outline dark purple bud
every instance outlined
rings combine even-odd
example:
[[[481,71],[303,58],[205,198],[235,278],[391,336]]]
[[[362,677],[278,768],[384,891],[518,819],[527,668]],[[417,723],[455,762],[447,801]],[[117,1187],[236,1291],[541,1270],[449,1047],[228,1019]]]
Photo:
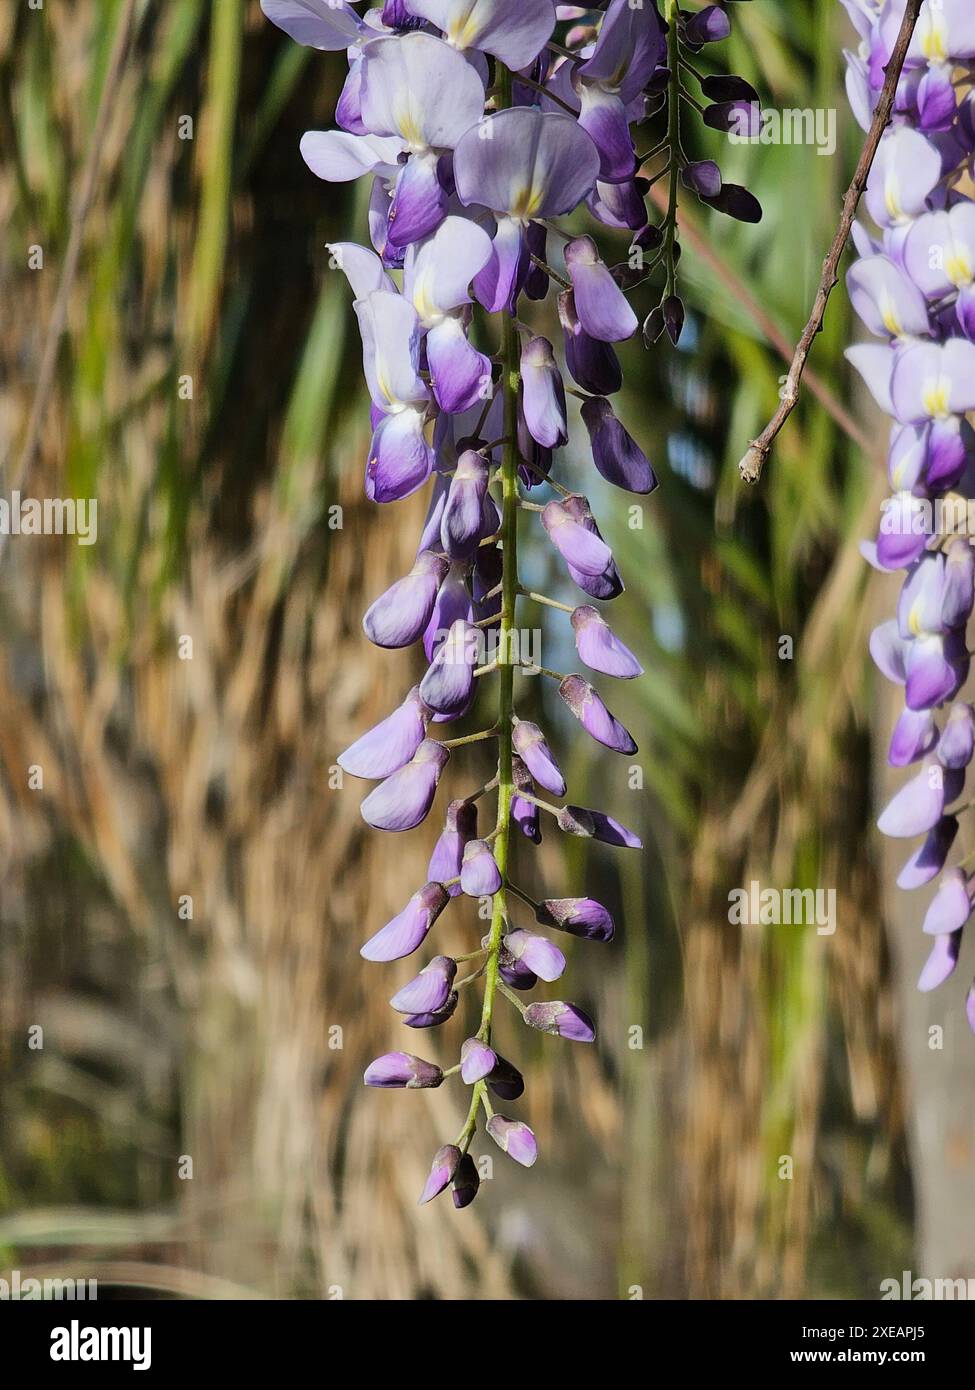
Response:
[[[613,559],[612,552],[602,539],[575,520],[567,510],[564,502],[552,501],[545,506],[541,514],[541,520],[554,546],[572,568],[590,577],[598,577],[608,569]]]
[[[544,300],[548,292],[549,280],[547,272],[534,261],[532,261],[525,280],[524,292],[530,300],[539,301]],[[543,224],[536,222],[530,222],[527,230],[526,239],[529,254],[542,261],[546,261],[547,230]]]
[[[464,893],[475,898],[494,895],[501,887],[502,879],[496,862],[488,844],[481,839],[472,839],[464,848],[461,872],[461,886]]]
[[[683,36],[688,46],[698,48],[707,43],[723,40],[728,37],[731,31],[730,21],[725,11],[717,5],[711,5],[686,19],[683,25]]]
[[[368,638],[376,645],[386,648],[397,648],[410,645],[421,635],[430,619],[439,588],[448,571],[447,560],[427,550],[419,554],[409,575],[397,581],[370,606],[363,619],[363,627]]]
[[[461,1077],[466,1084],[473,1084],[489,1075],[497,1065],[498,1057],[487,1044],[476,1038],[467,1038],[461,1048]]]
[[[624,585],[615,562],[611,562],[610,567],[599,576],[589,576],[571,564],[567,566],[569,574],[577,585],[592,598],[608,601],[623,592]],[[601,540],[601,535],[585,498],[573,495],[563,500],[563,505],[571,518],[577,521],[585,529]]]
[[[364,1083],[368,1086],[387,1088],[404,1088],[413,1089],[438,1087],[443,1080],[443,1072],[439,1066],[409,1053],[398,1051],[384,1054],[370,1063],[364,1074]]]
[[[705,160],[687,164],[682,171],[682,181],[688,189],[702,196],[716,197],[719,193],[722,185],[721,175],[719,167],[714,161]]]
[[[630,679],[640,676],[643,672],[643,668],[628,647],[618,639],[596,609],[590,605],[583,605],[574,610],[570,619],[575,635],[576,648],[582,660],[592,669],[617,678]]]
[[[389,716],[357,740],[337,758],[338,765],[352,776],[370,779],[386,778],[409,762],[416,752],[425,735],[429,711],[420,698],[418,687],[414,687],[400,706]]]
[[[445,552],[453,559],[469,558],[478,546],[482,531],[483,509],[488,486],[489,468],[484,456],[472,450],[466,450],[460,455],[449,488],[441,522],[441,539]]]
[[[505,955],[499,963],[499,972],[501,977],[510,988],[522,992],[526,992],[532,990],[538,982],[538,977],[525,964],[513,960]]]
[[[443,1008],[450,994],[457,967],[455,961],[447,956],[435,956],[414,979],[400,989],[390,1000],[391,1007],[401,1013],[409,1014],[435,1012]]]
[[[465,1154],[460,1161],[453,1181],[452,1198],[455,1208],[459,1210],[469,1206],[474,1200],[477,1194],[480,1182],[478,1170],[470,1154]]]
[[[528,968],[539,978],[547,982],[551,982],[560,978],[564,971],[566,963],[563,953],[548,939],[538,934],[522,929],[518,929],[509,933],[504,939],[505,949],[512,958]]]
[[[520,757],[514,756],[512,760],[513,782],[516,790],[511,803],[511,819],[524,836],[537,845],[542,839],[538,807],[526,796],[534,792],[534,785],[526,766]]]
[[[466,619],[458,619],[451,624],[446,638],[437,651],[419,686],[420,696],[431,709],[449,718],[458,717],[466,711],[472,699],[474,680],[473,674],[478,654],[478,632]]]
[[[613,939],[615,932],[613,920],[607,909],[595,900],[587,897],[546,900],[539,904],[535,919],[542,925],[552,926],[576,936],[600,942],[607,942]]]
[[[663,241],[663,234],[658,225],[648,223],[632,238],[631,249],[638,248],[644,251],[654,250],[660,247]]]
[[[763,121],[760,104],[756,101],[729,101],[710,105],[703,110],[702,118],[706,126],[725,133],[732,133],[743,139],[758,136],[761,132]]]
[[[449,1020],[456,1010],[459,998],[458,991],[452,991],[443,1007],[437,1010],[412,1014],[404,1017],[402,1021],[408,1027],[422,1029],[439,1026]]]
[[[732,103],[736,102],[759,103],[759,94],[752,85],[739,75],[728,74],[707,76],[701,84],[703,94],[709,101],[717,103]]]
[[[522,392],[521,404],[526,425],[533,439],[543,447],[551,449],[565,444],[567,440],[565,393],[561,376],[550,341],[542,336],[531,339],[522,352],[520,364]]]
[[[570,710],[586,730],[596,741],[613,750],[625,754],[637,753],[637,746],[629,732],[612,714],[590,683],[578,675],[572,674],[565,677],[559,685],[559,694]]]
[[[660,337],[664,331],[665,325],[662,307],[658,305],[649,313],[644,321],[642,331],[645,344],[648,347],[652,346]]]
[[[418,1204],[423,1205],[444,1191],[456,1174],[462,1159],[461,1151],[457,1146],[448,1144],[441,1147],[434,1156],[430,1171],[419,1200]]]
[[[437,741],[424,739],[410,762],[379,784],[364,800],[360,808],[364,821],[375,828],[397,832],[415,828],[426,816],[432,803],[442,770],[449,758],[449,750]]]
[[[477,812],[476,803],[457,800],[450,803],[447,809],[444,828],[434,848],[428,867],[428,879],[445,884],[460,877],[464,846],[477,835]],[[461,892],[460,882],[451,883],[446,890],[452,898]]]
[[[542,787],[557,796],[565,795],[566,784],[542,731],[537,725],[529,721],[518,720],[515,724],[512,736],[513,746],[522,759],[534,781]]]
[[[405,908],[384,927],[364,944],[359,953],[366,959],[374,961],[390,961],[407,956],[417,949],[448,902],[449,896],[441,884],[432,882],[414,894]]]
[[[609,402],[601,397],[594,397],[585,401],[581,409],[582,419],[589,433],[594,463],[600,474],[613,485],[635,493],[648,494],[657,487],[658,481],[646,456],[617,418]]]
[[[618,847],[643,848],[642,839],[614,818],[606,814],[592,809],[570,805],[563,808],[559,816],[566,815],[592,827],[587,833],[602,842]]]
[[[716,210],[737,220],[748,223],[759,223],[762,219],[762,208],[758,200],[748,189],[736,184],[725,183],[719,194],[713,197],[705,197],[701,200]]]
[[[524,1092],[524,1081],[520,1072],[509,1062],[498,1054],[497,1065],[487,1079],[490,1088],[500,1099],[510,1101],[519,1099]]]
[[[677,345],[683,329],[685,318],[684,306],[680,298],[674,294],[665,298],[662,305],[662,309],[666,330],[673,344]]]
[[[531,1167],[537,1159],[537,1146],[534,1134],[524,1122],[514,1120],[496,1113],[487,1123],[487,1133],[501,1149],[516,1161],[526,1167]]]
[[[571,376],[582,389],[598,395],[609,395],[619,391],[622,385],[622,372],[618,358],[612,346],[593,337],[584,330],[577,316],[573,291],[568,291],[559,296],[558,304],[560,321],[562,325],[566,365]]]
[[[526,1023],[534,1029],[575,1041],[593,1042],[595,1038],[595,1028],[592,1019],[574,1004],[561,1001],[539,1002],[528,1005],[523,1016]]]
[[[569,834],[579,837],[592,838],[594,834],[594,824],[591,814],[583,808],[572,806],[567,806],[560,809],[557,816],[557,822],[560,829]]]

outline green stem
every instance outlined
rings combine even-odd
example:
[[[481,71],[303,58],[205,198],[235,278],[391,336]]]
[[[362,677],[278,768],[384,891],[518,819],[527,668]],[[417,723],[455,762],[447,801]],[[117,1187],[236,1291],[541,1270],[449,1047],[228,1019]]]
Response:
[[[506,440],[501,463],[502,497],[502,577],[498,656],[499,688],[498,736],[499,740],[497,826],[493,849],[502,884],[494,896],[484,975],[485,985],[481,1020],[477,1037],[490,1045],[494,1005],[499,981],[499,957],[507,916],[508,864],[510,833],[510,813],[513,794],[512,747],[514,672],[513,641],[518,590],[517,555],[517,524],[519,503],[517,433],[517,398],[520,354],[513,314],[502,311],[502,350],[503,434]],[[501,106],[511,105],[512,74],[501,66]],[[481,1098],[486,1098],[481,1084]]]
[[[681,59],[677,23],[677,0],[666,0],[666,18],[670,28],[667,36],[668,62],[670,76],[668,87],[668,115],[666,141],[671,150],[669,196],[662,255],[666,257],[667,273],[665,295],[674,294],[676,286],[676,275],[673,252],[677,236],[677,220],[680,167],[679,151],[680,147],[680,98],[681,92],[680,69]]]

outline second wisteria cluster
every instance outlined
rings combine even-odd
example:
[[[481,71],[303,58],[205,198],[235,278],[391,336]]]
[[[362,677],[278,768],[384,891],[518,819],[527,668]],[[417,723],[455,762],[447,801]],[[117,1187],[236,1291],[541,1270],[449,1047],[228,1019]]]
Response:
[[[896,614],[873,631],[870,650],[881,672],[904,689],[904,708],[893,731],[887,758],[892,766],[915,769],[881,814],[878,827],[888,836],[921,841],[906,860],[896,882],[911,891],[941,878],[922,922],[932,947],[918,985],[928,991],[948,980],[957,964],[963,929],[971,916],[974,882],[964,860],[946,868],[959,829],[958,808],[975,747],[975,711],[958,697],[970,669],[965,629],[975,601],[975,562],[965,521],[972,492],[975,437],[965,415],[975,408],[975,207],[972,171],[975,148],[975,97],[968,82],[959,80],[975,61],[975,5],[969,0],[925,0],[897,90],[893,120],[883,137],[867,184],[866,207],[876,230],[854,229],[859,259],[847,276],[852,303],[869,331],[882,341],[855,346],[847,353],[892,423],[888,456],[890,489],[876,540],[864,550],[877,569],[904,573]],[[847,87],[854,114],[867,129],[905,12],[905,0],[842,0],[858,34],[858,46],[847,55]],[[967,1018],[975,1031],[975,984],[967,992]]]
[[[411,571],[374,600],[363,620],[367,637],[382,648],[422,645],[425,673],[396,709],[339,756],[344,772],[375,783],[361,804],[364,821],[381,831],[408,832],[428,816],[447,762],[473,743],[497,747],[496,772],[485,784],[450,802],[425,878],[400,911],[361,947],[366,960],[389,963],[418,951],[451,901],[477,900],[491,909],[486,935],[470,905],[471,947],[459,955],[435,954],[389,1001],[413,1035],[468,1013],[465,988],[483,982],[481,1012],[453,1065],[444,1067],[407,1049],[384,1053],[366,1068],[367,1086],[410,1089],[435,1087],[454,1073],[470,1088],[464,1127],[434,1158],[423,1202],[450,1188],[457,1208],[474,1200],[480,1176],[469,1150],[482,1113],[487,1134],[512,1158],[528,1167],[536,1160],[536,1139],[526,1122],[494,1108],[522,1095],[524,1079],[496,1045],[494,1010],[500,996],[530,1029],[583,1043],[595,1039],[594,1022],[573,1002],[524,998],[536,985],[558,981],[567,962],[549,931],[608,943],[615,929],[608,909],[590,896],[531,899],[511,875],[514,843],[539,843],[544,819],[566,834],[639,849],[640,838],[608,812],[567,802],[565,781],[545,731],[518,711],[525,674],[552,679],[564,708],[602,749],[630,757],[638,746],[594,684],[598,676],[635,679],[643,669],[599,610],[624,584],[586,496],[556,479],[558,452],[568,441],[573,396],[601,479],[631,493],[649,495],[658,483],[649,459],[618,417],[611,400],[623,383],[616,346],[640,333],[640,319],[627,296],[643,284],[650,288],[643,339],[680,338],[685,313],[678,291],[678,201],[682,189],[729,216],[753,222],[761,213],[748,190],[724,183],[717,163],[687,159],[681,139],[681,114],[696,107],[706,125],[727,130],[754,91],[740,78],[699,73],[694,58],[731,29],[723,5],[685,12],[676,1],[613,0],[603,9],[556,8],[551,0],[395,0],[361,14],[347,4],[313,0],[261,0],[266,16],[302,44],[347,55],[348,72],[335,113],[338,129],[306,132],[300,152],[313,173],[330,183],[369,180],[368,246],[342,241],[328,249],[351,287],[372,407],[365,487],[370,500],[390,504],[428,487],[428,508]],[[576,598],[571,603],[528,589],[518,572],[519,520],[541,527]],[[555,614],[573,635],[579,671],[554,671],[526,650],[517,610],[530,603]],[[451,736],[490,676],[498,683],[489,727]],[[610,263],[590,230],[565,231],[557,219],[585,209],[618,246],[619,264]],[[645,200],[655,181],[667,180],[666,213],[655,222]],[[666,122],[656,145],[639,133],[659,112]],[[525,319],[555,286],[558,310],[535,310],[536,328]],[[687,98],[691,78],[711,105]]]

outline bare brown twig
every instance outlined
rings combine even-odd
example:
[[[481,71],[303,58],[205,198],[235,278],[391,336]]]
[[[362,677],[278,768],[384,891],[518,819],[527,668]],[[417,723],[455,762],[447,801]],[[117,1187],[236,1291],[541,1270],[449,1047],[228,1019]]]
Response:
[[[902,24],[890,59],[886,67],[884,85],[851,183],[844,198],[841,218],[823,265],[823,269],[810,317],[797,344],[776,411],[763,431],[754,439],[738,466],[743,481],[753,484],[758,482],[774,441],[797,404],[800,384],[815,337],[821,330],[830,295],[838,280],[838,268],[881,138],[890,121],[896,89],[923,0],[908,0]]]

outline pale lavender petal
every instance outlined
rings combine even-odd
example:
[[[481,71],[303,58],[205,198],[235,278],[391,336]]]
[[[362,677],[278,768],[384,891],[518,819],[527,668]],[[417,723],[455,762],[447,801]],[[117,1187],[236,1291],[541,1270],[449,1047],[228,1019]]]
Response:
[[[625,754],[631,754],[637,751],[637,745],[628,731],[612,714],[590,683],[580,676],[574,674],[564,677],[559,686],[559,694],[573,714],[596,741],[613,750]]]
[[[338,765],[353,776],[370,779],[381,779],[389,776],[410,761],[416,752],[425,735],[428,712],[419,696],[418,687],[414,687],[400,706],[391,714],[357,740],[337,758]]]
[[[574,630],[576,647],[581,659],[592,669],[621,679],[631,679],[643,674],[643,668],[630,650],[614,633],[595,608],[590,605],[584,605],[574,609],[570,620]]]
[[[406,907],[359,949],[363,958],[373,961],[392,961],[409,955],[418,948],[450,899],[440,883],[428,883],[424,888],[413,895]]]
[[[526,1167],[531,1167],[537,1159],[537,1144],[531,1129],[521,1121],[516,1121],[499,1114],[494,1114],[489,1121],[486,1128],[489,1135],[501,1149],[516,1161]]]
[[[411,762],[380,783],[364,800],[360,809],[363,819],[374,828],[397,832],[411,829],[422,822],[429,811],[442,770],[449,757],[449,751],[436,741],[424,740]]]
[[[592,337],[605,342],[618,342],[630,337],[638,328],[638,320],[618,285],[600,258],[593,239],[583,235],[568,243],[565,248],[565,260],[573,288],[576,311],[583,329]]]
[[[343,0],[261,0],[261,9],[267,18],[300,44],[325,51],[342,51],[355,44],[366,29],[358,14]]]
[[[962,869],[952,868],[944,873],[924,919],[922,930],[928,935],[940,935],[957,931],[968,921],[972,910],[969,886]]]
[[[475,1038],[467,1038],[461,1048],[461,1077],[466,1084],[473,1084],[489,1075],[498,1065],[497,1055],[488,1045]]]
[[[409,1014],[435,1012],[443,1008],[449,997],[457,968],[456,963],[451,957],[441,955],[433,958],[414,979],[400,989],[390,1000],[391,1007],[398,1012]]]
[[[461,886],[464,893],[475,898],[492,896],[501,888],[502,880],[495,858],[488,845],[484,840],[472,839],[464,847],[461,871]]]
[[[535,782],[558,797],[564,795],[566,788],[565,780],[553,756],[542,731],[537,725],[529,721],[518,720],[513,728],[512,740],[513,746],[523,761]]]
[[[428,551],[420,552],[409,575],[395,582],[369,607],[363,619],[363,627],[370,641],[383,648],[398,648],[410,645],[422,634],[431,618],[439,589],[448,571],[448,562],[441,556]]]
[[[526,1009],[523,1016],[525,1022],[535,1029],[571,1040],[592,1043],[595,1039],[595,1027],[591,1018],[576,1005],[562,1001],[532,1003]]]
[[[522,351],[520,364],[522,393],[521,403],[527,428],[534,439],[545,448],[560,447],[567,442],[566,401],[561,374],[555,360],[552,344],[544,336],[531,339]]]
[[[434,454],[424,435],[424,412],[409,407],[396,413],[384,416],[374,430],[366,472],[366,493],[370,500],[380,503],[401,500],[416,491],[429,477],[434,465]]]
[[[478,632],[462,618],[452,624],[445,640],[436,653],[419,686],[421,697],[430,708],[449,717],[454,717],[466,708],[470,701],[474,682],[473,672],[478,652]]]
[[[483,112],[484,88],[476,70],[458,51],[430,34],[417,32],[373,40],[363,52],[361,106],[363,123],[376,135],[400,137],[413,151],[451,149],[478,120]]]
[[[924,885],[932,880],[943,868],[958,830],[958,819],[954,816],[944,816],[930,831],[921,845],[904,864],[896,881],[901,889],[910,890]]]
[[[488,53],[513,70],[526,68],[540,52],[552,34],[555,24],[555,7],[551,0],[408,0],[409,9],[441,29],[449,43],[459,49],[475,49]]]
[[[922,992],[928,992],[940,986],[951,976],[957,963],[963,932],[959,929],[955,931],[939,934],[926,961],[918,980],[917,989]]]
[[[576,570],[589,576],[598,576],[604,573],[612,562],[612,552],[599,536],[589,530],[569,514],[563,502],[549,502],[541,514],[542,522],[554,546],[568,563]]]
[[[522,929],[509,932],[504,939],[504,946],[510,956],[525,965],[539,978],[547,982],[555,981],[563,974],[566,963],[563,953],[548,939],[538,934]]]
[[[423,1189],[418,1204],[423,1205],[444,1191],[451,1182],[461,1162],[462,1156],[460,1149],[456,1145],[443,1145],[434,1156],[430,1172]]]
[[[411,1089],[437,1087],[443,1081],[443,1073],[440,1067],[414,1055],[403,1052],[390,1052],[374,1060],[364,1072],[364,1083],[368,1086],[387,1088],[404,1088]]]
[[[571,212],[592,191],[598,174],[599,156],[594,143],[571,116],[544,112],[521,106],[490,115],[460,138],[454,154],[454,174],[458,196],[464,205],[480,204],[523,221],[555,217]]]
[[[477,834],[477,810],[476,803],[456,799],[448,806],[444,828],[434,848],[428,867],[428,878],[446,884],[460,876],[464,847]],[[461,887],[459,882],[451,883],[447,890],[451,897],[460,895]]]
[[[592,898],[581,897],[577,898],[549,899],[539,904],[536,917],[539,924],[556,927],[573,935],[600,942],[610,942],[616,933],[612,916],[604,906]]]

